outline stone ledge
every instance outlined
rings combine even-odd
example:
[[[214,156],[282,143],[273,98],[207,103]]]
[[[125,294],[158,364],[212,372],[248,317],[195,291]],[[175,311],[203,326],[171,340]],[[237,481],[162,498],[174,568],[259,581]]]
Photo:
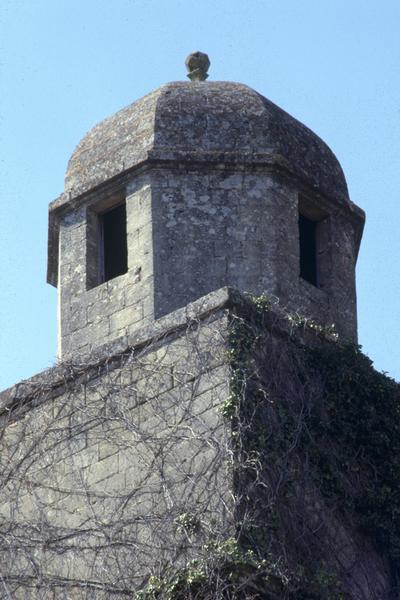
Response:
[[[257,308],[251,300],[251,296],[229,287],[223,287],[206,295],[195,301],[139,329],[130,335],[125,336],[99,346],[96,350],[88,354],[78,354],[71,360],[62,362],[12,386],[0,393],[0,417],[5,416],[19,406],[34,407],[63,393],[70,382],[85,383],[101,374],[105,366],[109,368],[116,368],[122,364],[127,355],[155,344],[183,330],[191,323],[204,320],[211,315],[225,309],[232,314],[250,321],[252,315],[257,314]],[[329,341],[329,335],[321,335],[321,329],[310,320],[298,318],[291,319],[277,301],[268,305],[264,313],[263,326],[275,336],[294,340],[297,344],[312,346],[318,345],[325,341]]]
[[[238,293],[226,287],[210,293],[196,301],[161,318],[148,325],[141,328],[132,334],[102,345],[95,351],[89,354],[79,354],[70,361],[64,361],[31,377],[16,384],[0,393],[0,415],[11,410],[17,403],[34,402],[40,395],[41,401],[57,396],[64,391],[67,383],[73,381],[89,380],[98,374],[105,363],[119,362],[127,352],[142,348],[185,328],[190,321],[204,319],[210,314],[226,307],[232,302],[232,296]]]

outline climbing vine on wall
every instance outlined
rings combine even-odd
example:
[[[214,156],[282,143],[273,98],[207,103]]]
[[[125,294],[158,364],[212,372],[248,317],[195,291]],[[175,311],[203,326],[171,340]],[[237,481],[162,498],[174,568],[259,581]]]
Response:
[[[288,314],[280,317],[291,325],[291,341],[283,351],[281,346],[274,352],[266,354],[264,332],[266,320],[271,325],[268,315],[275,302],[269,297],[250,298],[255,310],[242,317],[237,315],[232,321],[230,357],[232,368],[232,394],[226,407],[228,417],[235,423],[241,418],[241,441],[248,456],[250,452],[257,453],[257,468],[254,473],[255,487],[260,488],[262,475],[265,484],[270,483],[273,472],[280,477],[285,492],[269,499],[269,512],[264,513],[272,529],[285,528],[279,501],[289,498],[298,482],[308,478],[320,492],[328,510],[333,510],[354,525],[356,531],[371,541],[376,550],[388,560],[396,586],[400,568],[400,385],[382,373],[377,372],[358,346],[341,342],[333,327],[323,327],[312,321]],[[320,344],[305,344],[302,335],[311,329],[321,340]],[[320,573],[324,572],[324,561],[310,561]],[[297,478],[293,473],[303,473]],[[246,468],[245,461],[239,466]],[[308,473],[303,472],[306,464]]]
[[[5,568],[0,575],[0,592],[8,598],[46,599],[103,600],[111,598],[150,600],[349,600],[355,587],[367,598],[390,599],[374,587],[369,573],[391,567],[395,591],[400,549],[400,401],[398,384],[376,371],[357,346],[341,343],[334,329],[281,309],[274,297],[250,297],[202,320],[191,319],[180,332],[176,330],[102,361],[95,356],[90,364],[64,365],[57,371],[7,395],[2,417],[0,467],[0,555]],[[353,561],[356,551],[368,557],[368,561]]]
[[[326,496],[351,512],[372,539],[380,551],[388,555],[395,565],[400,558],[400,386],[393,380],[373,369],[371,361],[362,353],[358,346],[348,345],[323,348],[307,352],[306,366],[319,376],[323,385],[321,405],[310,417],[309,426],[314,442],[313,461],[321,477],[321,489]]]

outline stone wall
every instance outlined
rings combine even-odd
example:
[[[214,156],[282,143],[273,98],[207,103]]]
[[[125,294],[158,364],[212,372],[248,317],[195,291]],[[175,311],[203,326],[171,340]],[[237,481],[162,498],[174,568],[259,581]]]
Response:
[[[1,393],[0,520],[0,588],[2,597],[33,600],[96,600],[132,598],[133,593],[147,584],[149,575],[166,579],[196,558],[198,566],[209,559],[210,549],[227,540],[236,540],[240,547],[252,549],[250,567],[257,556],[261,561],[264,585],[296,586],[299,580],[308,590],[320,578],[341,587],[349,600],[389,600],[392,581],[388,564],[376,549],[368,535],[345,510],[344,498],[327,499],[318,483],[315,465],[309,460],[316,441],[308,436],[310,422],[322,412],[323,380],[304,366],[304,349],[337,343],[330,330],[294,320],[271,298],[246,298],[226,287],[107,345],[76,362],[65,363]],[[273,559],[275,571],[270,581],[268,567]],[[285,573],[279,581],[277,567]]]
[[[210,528],[227,532],[233,520],[227,483],[230,477],[221,453],[226,454],[228,445],[227,430],[218,408],[228,394],[229,380],[225,349],[226,315],[221,311],[208,317],[188,323],[184,313],[136,336],[134,346],[122,353],[97,358],[93,356],[83,364],[64,364],[2,394],[3,411],[0,500],[1,541],[0,545],[1,597],[17,599],[36,599],[131,598],[134,589],[140,586],[149,572],[155,572],[172,559],[178,567],[202,541],[203,535],[190,540],[184,526],[186,517],[199,522],[205,535]]]
[[[357,334],[356,297],[354,277],[357,249],[355,225],[343,207],[335,208],[327,201],[308,192],[302,192],[290,180],[266,169],[237,168],[207,164],[203,168],[183,165],[153,168],[140,175],[132,176],[82,198],[76,207],[74,203],[65,207],[59,217],[60,236],[59,255],[59,317],[60,357],[65,359],[73,355],[89,352],[100,344],[129,334],[141,326],[223,286],[231,286],[250,293],[275,295],[289,311],[297,312],[324,324],[335,324],[340,334],[355,341]],[[128,272],[104,283],[98,283],[98,214],[122,199],[127,201]],[[323,274],[320,285],[315,286],[300,277],[300,252],[298,222],[300,205],[323,216],[325,241],[318,257]]]
[[[154,169],[151,173],[154,269],[155,316],[159,317],[186,304],[194,299],[223,286],[231,286],[244,292],[276,296],[287,309],[327,325],[334,324],[341,335],[353,340],[357,337],[356,293],[354,279],[357,248],[354,225],[346,214],[308,191],[305,196],[289,179],[263,169],[222,168],[216,169],[209,165],[202,168],[182,168]],[[318,258],[323,270],[323,285],[315,286],[300,277],[299,206],[305,204],[310,212],[325,216],[325,243]]]
[[[151,193],[147,177],[137,178],[121,190],[118,186],[110,191],[98,193],[82,206],[66,213],[60,217],[59,304],[59,356],[65,359],[77,354],[87,354],[105,342],[125,336],[154,317],[153,300],[153,266],[151,199]],[[98,235],[98,214],[126,197],[127,215],[128,272],[108,281],[99,284],[98,265],[99,246]]]

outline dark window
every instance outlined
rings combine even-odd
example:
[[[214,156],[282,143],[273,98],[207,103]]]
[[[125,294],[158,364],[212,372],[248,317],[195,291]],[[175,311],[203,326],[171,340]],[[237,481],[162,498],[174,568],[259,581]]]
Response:
[[[112,279],[127,272],[128,265],[127,262],[127,243],[126,220],[126,203],[119,205],[111,210],[100,215],[100,278],[102,282]]]
[[[317,244],[317,232],[318,222],[310,219],[299,213],[299,229],[300,251],[300,276],[310,283],[316,286],[318,285]]]

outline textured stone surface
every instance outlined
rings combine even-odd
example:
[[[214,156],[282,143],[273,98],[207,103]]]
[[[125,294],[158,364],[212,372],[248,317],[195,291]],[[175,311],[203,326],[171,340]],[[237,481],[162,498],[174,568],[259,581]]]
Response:
[[[228,395],[229,376],[224,339],[216,334],[226,330],[226,314],[221,310],[207,317],[207,305],[216,307],[227,303],[228,295],[224,293],[190,308],[191,316],[179,313],[142,336],[134,348],[124,347],[124,352],[113,356],[104,346],[103,358],[77,364],[64,364],[0,394],[0,419],[7,420],[12,405],[18,416],[3,432],[0,471],[4,478],[0,487],[0,526],[6,522],[10,545],[0,544],[0,563],[8,578],[7,587],[0,585],[0,596],[7,589],[11,597],[41,600],[48,594],[50,599],[77,598],[109,598],[108,589],[117,598],[131,594],[151,568],[170,559],[170,547],[177,534],[174,521],[180,514],[197,513],[201,505],[203,521],[228,527],[230,521],[226,465],[220,460],[221,446],[228,433],[218,408]],[[36,400],[26,413],[24,406],[33,396]],[[202,324],[192,322],[193,316],[206,318]],[[186,328],[176,337],[175,329],[182,326]]]
[[[343,336],[357,340],[355,266],[365,215],[349,200],[345,180],[339,164],[330,150],[316,135],[276,106],[246,86],[228,82],[167,84],[96,126],[81,142],[71,158],[67,172],[65,193],[50,206],[49,247],[49,280],[59,286],[59,321],[60,358],[93,350],[97,345],[131,333],[143,324],[168,313],[222,286],[232,286],[248,293],[276,295],[288,309],[324,324],[334,324]],[[96,238],[96,215],[117,199],[127,199],[128,273],[100,285],[96,283],[99,250]],[[300,278],[298,209],[305,204],[310,212],[324,219],[324,246],[320,256],[323,275],[317,287]]]
[[[333,204],[325,203],[326,212],[331,214],[329,239],[326,251],[329,255],[323,288],[318,288],[299,277],[299,248],[298,215],[299,193],[285,178],[277,178],[269,173],[211,169],[207,171],[176,169],[153,169],[150,176],[152,184],[154,315],[161,316],[213,290],[226,285],[258,295],[267,294],[276,296],[287,309],[326,324],[334,323],[341,334],[352,339],[356,339],[356,301],[354,276],[357,252],[356,227],[343,208],[342,214]]]
[[[296,175],[307,180],[315,189],[342,202],[348,202],[347,187],[342,170],[335,156],[322,140],[302,124],[252,89],[242,84],[227,82],[173,82],[162,86],[148,95],[95,126],[81,141],[70,160],[65,181],[65,191],[75,196],[84,192],[127,169],[134,167],[153,155],[160,156],[164,151],[166,158],[174,158],[174,151],[183,159],[202,158],[202,153],[206,153],[205,160],[219,162],[229,159],[240,163],[244,158],[249,163],[279,156],[286,167]]]
[[[127,334],[128,330],[144,320],[153,318],[152,289],[152,239],[151,196],[146,176],[135,180],[126,193],[127,219],[128,273],[95,286],[96,261],[98,256],[97,240],[92,235],[96,228],[91,222],[97,218],[91,203],[66,213],[60,219],[59,307],[60,315],[59,330],[60,356],[67,357],[78,351],[89,352],[103,343]],[[94,204],[94,209],[100,199],[97,195]]]
[[[81,140],[68,165],[64,193],[50,205],[48,280],[59,287],[59,332],[61,364],[0,394],[0,412],[5,426],[0,461],[6,476],[0,491],[0,516],[12,530],[13,543],[2,547],[4,570],[19,583],[11,590],[15,598],[83,600],[128,597],[150,571],[157,574],[165,563],[184,564],[212,536],[231,537],[241,511],[250,510],[252,527],[266,540],[272,540],[265,518],[269,490],[282,488],[274,483],[274,466],[261,440],[274,439],[274,418],[268,419],[279,395],[299,403],[301,412],[320,382],[308,382],[304,371],[292,390],[288,357],[301,356],[305,347],[321,344],[319,327],[305,325],[310,318],[326,326],[334,323],[343,338],[357,339],[355,268],[365,214],[349,200],[345,179],[336,157],[314,133],[246,85],[222,82],[168,83],[95,127]],[[285,557],[296,545],[305,556],[311,547],[339,574],[354,600],[386,598],[390,582],[387,565],[352,523],[345,523],[339,510],[327,506],[309,477],[291,495],[282,495],[281,508],[291,526],[282,536]],[[242,294],[268,295],[273,306],[255,334],[262,352],[253,358],[254,373],[262,373],[270,383],[279,371],[282,376],[275,399],[258,386],[253,399],[245,381],[239,418],[250,435],[253,427],[245,419],[246,411],[265,407],[263,426],[256,448],[237,445],[236,430],[222,416],[237,390],[229,356],[235,355],[230,324],[252,306]],[[126,200],[128,272],[99,285],[99,214]],[[318,287],[300,278],[299,212],[319,222]],[[229,469],[245,451],[251,471],[256,461],[267,478],[256,494]],[[200,516],[202,532],[178,532],[179,517]],[[309,464],[295,455],[287,470],[302,473]],[[294,538],[294,517],[299,531],[314,536],[309,547],[302,533]],[[305,379],[306,397],[297,391]],[[45,587],[50,580],[54,594]]]
[[[218,288],[229,286],[255,294],[275,295],[287,309],[314,319],[323,324],[334,324],[341,335],[355,340],[357,335],[355,269],[358,246],[359,222],[348,205],[338,206],[332,200],[307,194],[307,200],[328,215],[323,284],[318,288],[299,277],[299,250],[298,211],[300,192],[287,178],[261,170],[256,171],[239,168],[203,169],[172,164],[168,169],[154,166],[144,174],[129,178],[122,189],[117,185],[114,192],[125,195],[127,207],[128,273],[88,289],[92,266],[98,254],[95,242],[91,244],[91,219],[97,204],[102,202],[102,192],[92,195],[79,207],[64,211],[60,218],[59,300],[60,304],[60,356],[64,358],[78,352],[92,351],[97,345],[133,331],[144,323],[164,315]]]
[[[0,561],[7,584],[0,582],[0,591],[8,589],[8,597],[35,600],[79,600],[129,597],[150,571],[156,574],[163,565],[173,562],[175,567],[196,555],[210,532],[228,537],[235,532],[235,519],[241,518],[231,504],[241,491],[227,466],[235,453],[235,429],[222,416],[221,407],[230,395],[231,372],[228,357],[231,346],[229,319],[248,309],[246,301],[233,290],[222,289],[136,333],[125,346],[118,342],[103,347],[102,355],[88,357],[80,363],[64,363],[0,394],[0,414],[3,430],[0,464],[3,477],[0,489],[0,526],[7,531],[0,544]],[[292,510],[293,496],[283,496],[284,507],[299,526],[312,533],[314,542],[331,567],[336,565],[353,600],[386,599],[390,580],[386,563],[376,554],[369,542],[351,523],[342,523],[340,510],[325,506],[317,490],[300,488],[298,499],[302,507],[302,514]],[[294,335],[296,345],[321,343],[314,331],[292,332],[290,322],[277,306],[259,331],[261,354],[255,357],[257,368],[265,369],[265,356],[285,367],[287,344]],[[187,537],[175,527],[181,515],[199,515],[203,528]],[[265,505],[256,502],[250,521],[266,540],[270,535],[265,519]],[[270,456],[262,467],[274,477]],[[253,509],[246,490],[243,497],[248,510]],[[300,468],[295,458],[287,466]],[[240,455],[248,450],[240,445]],[[252,402],[250,391],[245,400]]]

